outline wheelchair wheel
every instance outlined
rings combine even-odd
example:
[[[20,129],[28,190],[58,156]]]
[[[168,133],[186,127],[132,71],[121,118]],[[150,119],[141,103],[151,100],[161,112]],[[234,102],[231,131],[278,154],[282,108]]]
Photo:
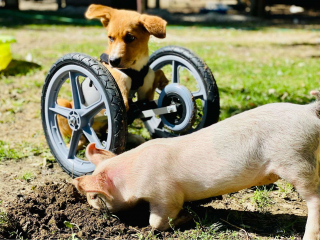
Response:
[[[57,161],[66,172],[73,177],[77,177],[94,171],[95,167],[92,163],[87,160],[85,156],[85,146],[90,142],[95,142],[97,147],[106,149],[118,154],[125,150],[125,146],[127,134],[127,118],[124,103],[119,89],[114,79],[107,69],[97,60],[87,55],[76,53],[64,55],[51,68],[48,73],[44,83],[41,100],[41,114],[43,127],[46,139],[50,149]],[[94,93],[94,98],[87,100],[83,90],[91,87],[90,91]],[[71,104],[69,107],[58,105],[58,100],[65,99],[64,101]],[[70,136],[61,133],[70,131]],[[64,124],[58,123],[59,118]],[[81,141],[82,146],[78,145]]]
[[[189,89],[191,93],[196,106],[196,117],[190,128],[183,133],[189,133],[208,126],[218,121],[220,112],[219,95],[218,88],[212,73],[204,61],[189,50],[181,47],[173,46],[167,46],[155,51],[150,57],[149,63],[151,68],[155,71],[159,69],[163,70],[170,83],[179,84],[184,86]],[[165,122],[164,118],[171,119],[171,122],[179,122],[179,119],[174,119],[169,113],[160,117],[154,117],[144,122],[144,123],[150,134],[153,138],[162,137],[168,137],[175,136],[181,133],[181,131],[176,131]],[[157,88],[157,93],[161,95],[161,91]]]

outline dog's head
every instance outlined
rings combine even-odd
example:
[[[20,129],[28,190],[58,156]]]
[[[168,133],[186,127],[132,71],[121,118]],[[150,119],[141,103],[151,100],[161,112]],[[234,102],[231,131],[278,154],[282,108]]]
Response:
[[[139,71],[148,61],[148,43],[150,35],[152,35],[158,38],[165,38],[166,34],[166,21],[165,21],[159,17],[142,14],[132,11],[114,9],[106,6],[91,4],[85,14],[88,19],[92,19],[96,18],[100,19],[104,27],[107,29],[109,41],[109,47],[107,52],[109,55],[109,63],[112,67],[121,68],[131,68]]]

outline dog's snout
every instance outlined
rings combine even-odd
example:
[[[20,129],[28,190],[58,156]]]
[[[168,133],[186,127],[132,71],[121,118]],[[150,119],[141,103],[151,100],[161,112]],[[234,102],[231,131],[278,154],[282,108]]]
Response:
[[[114,67],[116,67],[120,64],[121,58],[111,57],[110,56],[109,61],[110,65]]]

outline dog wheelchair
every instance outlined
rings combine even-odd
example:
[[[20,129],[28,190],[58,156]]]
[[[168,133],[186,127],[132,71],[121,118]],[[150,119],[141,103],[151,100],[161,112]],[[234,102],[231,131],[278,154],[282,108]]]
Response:
[[[41,100],[41,117],[46,140],[53,155],[63,169],[72,176],[76,177],[93,172],[96,167],[84,157],[84,149],[77,149],[80,138],[84,136],[88,142],[94,142],[98,148],[103,148],[120,155],[125,149],[128,130],[127,126],[136,119],[140,119],[152,138],[159,138],[172,137],[193,132],[217,122],[219,117],[220,109],[218,88],[211,71],[203,61],[188,49],[175,46],[168,46],[159,49],[150,56],[149,67],[155,71],[161,68],[169,80],[171,74],[171,81],[162,91],[157,88],[154,101],[135,101],[134,97],[130,100],[128,113],[125,108],[121,93],[112,75],[101,62],[103,57],[99,60],[84,54],[74,53],[63,56],[52,66],[48,73],[44,83]],[[64,139],[61,135],[57,119],[58,114],[66,119],[72,131],[71,139]],[[66,96],[73,100],[73,108],[68,108],[57,105],[57,99]],[[101,123],[104,127],[102,132],[95,132],[93,125]],[[134,96],[134,91],[129,93]]]

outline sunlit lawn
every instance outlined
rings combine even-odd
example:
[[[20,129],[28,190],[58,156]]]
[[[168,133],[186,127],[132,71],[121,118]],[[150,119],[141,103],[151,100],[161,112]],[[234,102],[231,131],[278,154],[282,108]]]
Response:
[[[302,103],[306,103],[310,101],[308,92],[313,89],[319,88],[319,77],[320,72],[318,66],[319,60],[316,55],[318,48],[317,44],[299,45],[299,41],[308,41],[313,42],[318,33],[305,30],[296,30],[262,29],[258,31],[196,27],[172,27],[168,26],[168,38],[164,41],[152,38],[150,45],[150,53],[163,46],[174,44],[188,48],[204,59],[214,74],[220,91],[221,103],[221,120],[240,112],[266,103],[284,101]],[[45,73],[55,61],[59,57],[70,52],[81,52],[98,57],[106,47],[106,35],[105,30],[99,27],[61,27],[43,26],[26,26],[21,29],[1,29],[0,33],[12,35],[17,37],[18,43],[13,46],[13,55],[15,59],[24,59],[29,52],[39,65],[43,66],[44,74],[35,80],[43,82]],[[19,32],[24,31],[30,41],[34,37],[35,43],[25,44],[24,40]],[[47,45],[37,46],[38,41],[49,41]],[[59,35],[71,35],[69,42],[67,37],[59,40]],[[305,51],[310,51],[309,56],[304,56]],[[73,34],[77,35],[79,39],[74,39]],[[23,49],[21,45],[27,45]],[[19,76],[14,78],[18,80]],[[266,37],[271,34],[270,38]]]

